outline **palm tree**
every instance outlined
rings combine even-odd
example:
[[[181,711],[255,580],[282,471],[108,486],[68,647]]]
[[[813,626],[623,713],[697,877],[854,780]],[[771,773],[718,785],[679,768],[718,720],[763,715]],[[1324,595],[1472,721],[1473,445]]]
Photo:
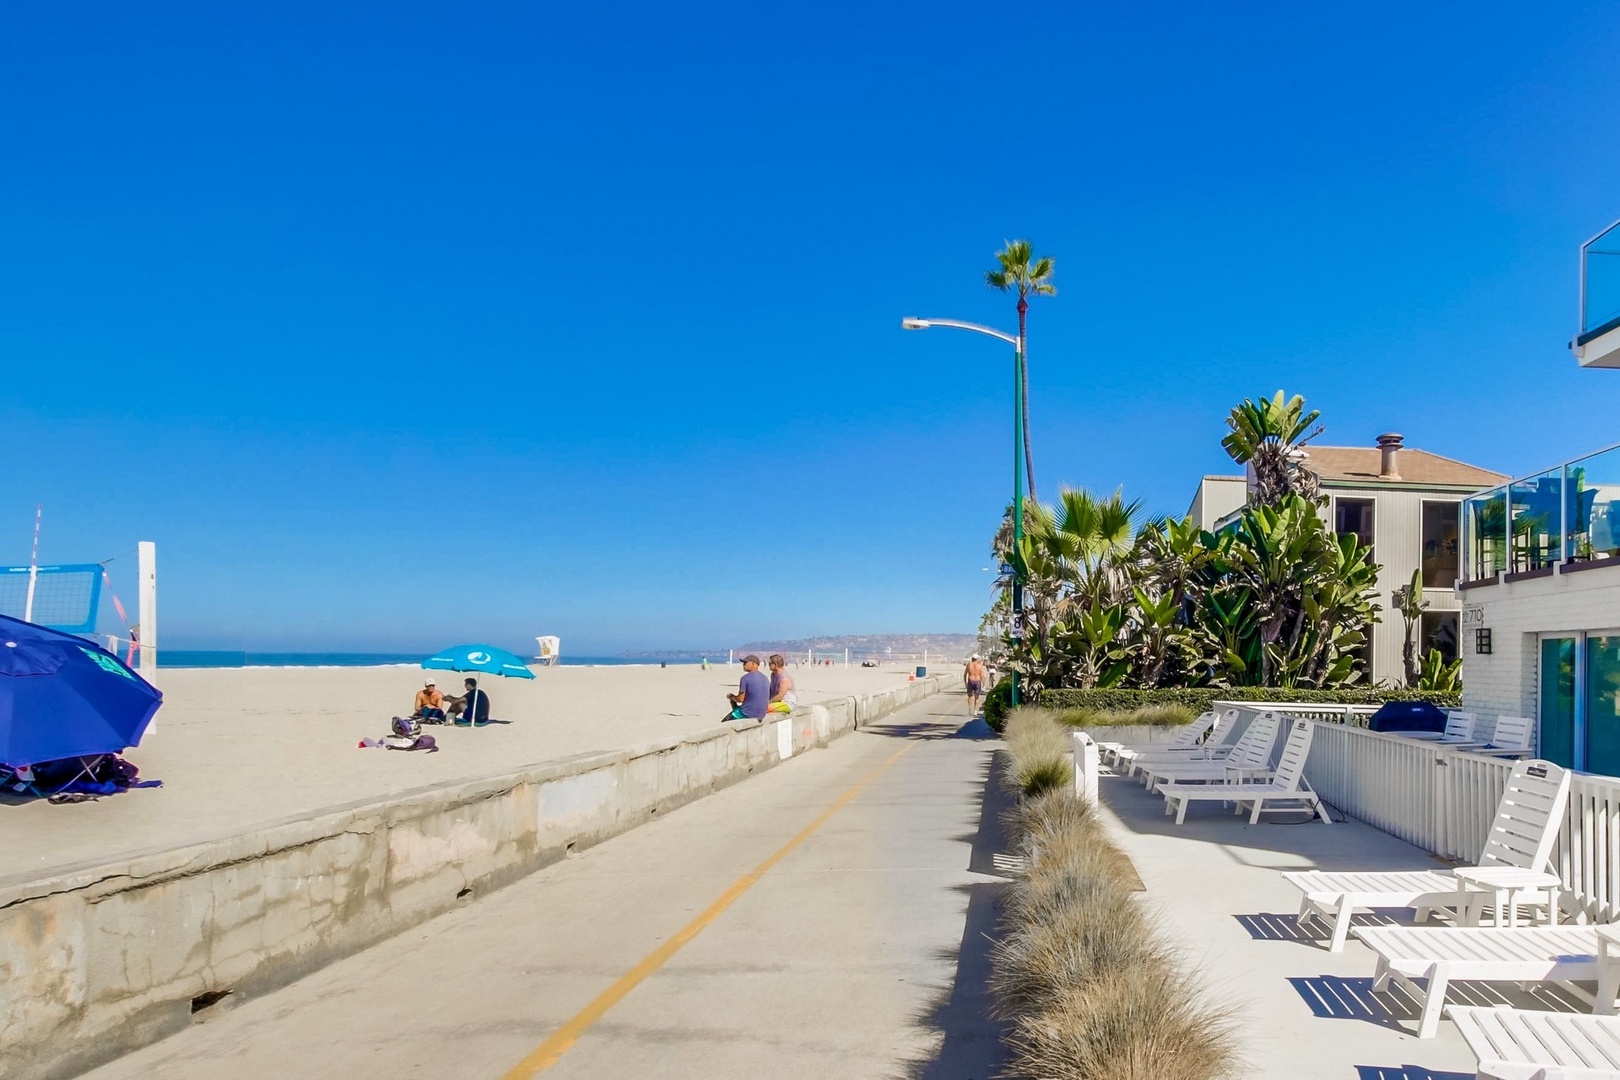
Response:
[[[998,268],[986,271],[986,284],[1002,292],[1016,291],[1018,295],[1018,389],[1022,418],[1025,466],[1031,500],[1035,499],[1035,482],[1029,436],[1029,418],[1027,384],[1027,339],[1026,328],[1027,298],[1031,295],[1055,295],[1056,290],[1051,281],[1055,261],[1050,257],[1034,258],[1029,240],[1006,241],[1005,247],[996,254]]]
[[[1221,443],[1235,463],[1253,466],[1256,484],[1255,502],[1262,505],[1276,505],[1291,494],[1313,500],[1317,497],[1316,477],[1304,464],[1303,446],[1323,431],[1321,424],[1312,429],[1321,414],[1316,409],[1306,413],[1303,396],[1286,397],[1280,389],[1273,398],[1256,401],[1246,399],[1232,410],[1227,419],[1230,431]]]

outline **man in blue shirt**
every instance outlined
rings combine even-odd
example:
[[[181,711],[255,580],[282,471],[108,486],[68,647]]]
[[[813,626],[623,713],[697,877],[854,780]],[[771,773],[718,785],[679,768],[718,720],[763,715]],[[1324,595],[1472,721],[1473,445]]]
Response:
[[[760,669],[760,660],[757,655],[751,654],[743,658],[744,673],[740,679],[738,694],[727,694],[733,706],[732,713],[724,719],[760,719],[766,716],[769,706],[769,681]]]

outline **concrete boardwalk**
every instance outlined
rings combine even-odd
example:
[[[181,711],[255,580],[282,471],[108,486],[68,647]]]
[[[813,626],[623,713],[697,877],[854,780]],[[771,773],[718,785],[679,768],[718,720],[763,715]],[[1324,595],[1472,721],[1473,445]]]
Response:
[[[998,1031],[986,1021],[984,935],[992,928],[999,879],[984,873],[998,844],[994,801],[982,798],[994,748],[981,722],[969,726],[961,694],[944,694],[585,852],[259,1000],[215,1004],[181,1034],[87,1074],[93,1078],[299,1076],[568,1077],[912,1077],[922,1080],[986,1079],[1000,1061]],[[673,956],[664,951],[696,928]]]
[[[1427,853],[1358,821],[1327,826],[1302,814],[1271,814],[1256,827],[1216,803],[1195,804],[1182,827],[1163,814],[1163,799],[1128,779],[1104,776],[1101,795],[1114,820],[1112,835],[1133,861],[1166,932],[1183,944],[1212,1001],[1233,1007],[1245,1058],[1244,1080],[1473,1080],[1475,1061],[1454,1025],[1444,1020],[1435,1039],[1415,1038],[1417,1007],[1402,996],[1370,992],[1376,961],[1371,951],[1354,939],[1336,956],[1319,937],[1299,935],[1294,922],[1300,895],[1280,877],[1288,870],[1431,869],[1441,864]],[[1454,983],[1448,1001],[1460,1004],[1510,1004],[1523,1008],[1589,1010],[1549,987],[1523,994],[1502,984]],[[1357,915],[1357,925],[1411,921],[1411,910]]]

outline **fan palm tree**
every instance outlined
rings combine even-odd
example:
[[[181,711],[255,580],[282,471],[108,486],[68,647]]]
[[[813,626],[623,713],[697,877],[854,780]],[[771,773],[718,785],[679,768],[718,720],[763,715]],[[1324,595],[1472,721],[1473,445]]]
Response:
[[[1051,281],[1055,261],[1050,257],[1035,258],[1029,240],[1007,241],[1002,250],[996,253],[998,267],[986,272],[986,284],[1002,292],[1016,291],[1018,298],[1017,308],[1019,320],[1018,390],[1021,410],[1025,465],[1031,499],[1035,499],[1035,482],[1029,436],[1029,418],[1027,384],[1027,323],[1028,297],[1032,295],[1055,295],[1056,290]]]

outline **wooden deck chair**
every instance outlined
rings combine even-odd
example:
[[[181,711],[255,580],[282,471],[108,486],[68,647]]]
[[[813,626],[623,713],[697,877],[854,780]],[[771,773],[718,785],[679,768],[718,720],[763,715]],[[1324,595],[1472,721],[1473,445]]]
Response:
[[[1217,713],[1213,710],[1205,712],[1182,729],[1172,741],[1158,744],[1130,744],[1114,741],[1098,742],[1099,752],[1105,763],[1112,764],[1117,754],[1125,750],[1148,750],[1156,748],[1163,750],[1185,750],[1195,748],[1203,737],[1216,723]]]
[[[1467,896],[1459,890],[1465,887],[1452,868],[1432,870],[1348,872],[1287,872],[1282,877],[1303,893],[1297,921],[1302,932],[1313,918],[1331,928],[1330,952],[1342,952],[1354,912],[1376,908],[1415,908],[1420,923],[1433,911],[1455,910]],[[1475,867],[1508,868],[1535,871],[1547,869],[1568,801],[1571,773],[1546,761],[1522,761],[1515,764]]]
[[[1239,716],[1237,709],[1226,709],[1218,715],[1206,738],[1199,744],[1185,748],[1167,748],[1162,745],[1124,749],[1115,756],[1115,770],[1123,768],[1126,776],[1134,776],[1138,768],[1152,762],[1207,760],[1223,757],[1232,750],[1233,743],[1226,742],[1236,727]]]
[[[1270,779],[1270,759],[1281,723],[1281,715],[1267,710],[1252,720],[1226,757],[1216,760],[1197,760],[1174,762],[1150,762],[1141,766],[1148,791],[1153,791],[1159,782],[1240,781],[1248,779]]]
[[[1477,1077],[1493,1080],[1591,1080],[1620,1077],[1620,1017],[1555,1012],[1523,1011],[1514,1009],[1453,1006],[1445,1009],[1478,1060]]]
[[[1313,722],[1297,718],[1288,734],[1273,780],[1259,783],[1212,784],[1161,783],[1157,789],[1166,799],[1166,815],[1175,812],[1177,825],[1184,823],[1188,805],[1194,800],[1234,802],[1240,815],[1246,805],[1253,806],[1249,824],[1257,824],[1268,803],[1278,802],[1292,804],[1303,803],[1317,814],[1323,822],[1331,824],[1331,819],[1316,793],[1304,782],[1303,770],[1314,731]],[[1291,805],[1285,809],[1298,809]]]
[[[1612,1012],[1617,990],[1614,965],[1600,963],[1600,927],[1571,925],[1507,929],[1496,927],[1359,927],[1353,932],[1379,957],[1372,990],[1381,993],[1397,982],[1422,1006],[1417,1037],[1430,1038],[1437,1031],[1447,989],[1452,980],[1507,982],[1556,982],[1597,981],[1598,990],[1595,1001],[1600,1012]]]

